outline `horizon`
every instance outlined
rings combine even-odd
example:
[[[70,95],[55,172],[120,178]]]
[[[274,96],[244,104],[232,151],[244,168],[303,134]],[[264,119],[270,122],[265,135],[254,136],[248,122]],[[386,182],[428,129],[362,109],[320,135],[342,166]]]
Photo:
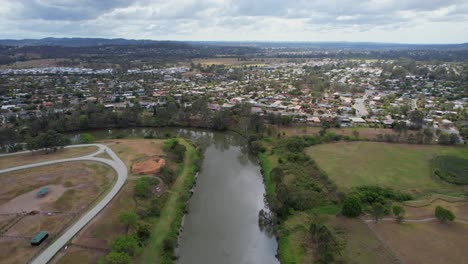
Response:
[[[89,37],[84,36],[76,37],[71,36],[63,37],[58,36],[54,37],[50,37],[32,38],[0,38],[0,41],[21,41],[34,40],[36,41],[50,39],[57,39],[55,40],[65,39],[69,40],[76,39],[91,39],[114,40],[143,41],[165,42],[201,42],[242,43],[306,43],[304,44],[312,43],[310,44],[317,43],[338,43],[361,44],[367,44],[390,45],[459,45],[468,44],[468,40],[460,42],[442,42],[438,43],[422,42],[417,43],[407,42],[390,42],[368,41],[355,41],[341,40],[331,41],[309,40],[225,40],[221,39],[217,40],[192,40],[188,39],[184,40],[166,39],[142,39],[136,38],[114,37],[110,38],[97,36]]]

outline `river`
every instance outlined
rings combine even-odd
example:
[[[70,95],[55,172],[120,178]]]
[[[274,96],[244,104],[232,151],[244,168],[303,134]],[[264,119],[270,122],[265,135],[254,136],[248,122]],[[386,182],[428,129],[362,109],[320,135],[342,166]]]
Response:
[[[277,251],[277,243],[274,235],[265,230],[261,230],[258,224],[258,214],[261,209],[265,209],[264,196],[265,190],[259,166],[256,161],[255,157],[249,154],[246,140],[237,134],[231,133],[221,133],[208,131],[187,129],[136,129],[101,131],[97,138],[104,138],[117,133],[122,133],[127,136],[142,137],[150,131],[155,131],[159,135],[168,133],[175,134],[192,139],[202,150],[202,163],[196,186],[194,188],[194,195],[189,199],[188,212],[184,218],[182,230],[177,251],[179,258],[178,263],[185,264],[251,264],[274,264],[279,263],[275,256]]]

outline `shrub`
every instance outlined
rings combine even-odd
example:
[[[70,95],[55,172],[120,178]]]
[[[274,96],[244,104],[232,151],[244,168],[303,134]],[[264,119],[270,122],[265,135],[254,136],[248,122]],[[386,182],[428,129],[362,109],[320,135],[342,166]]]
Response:
[[[135,193],[135,195],[142,198],[146,198],[150,196],[151,194],[151,183],[149,178],[139,178],[136,182],[134,189]]]
[[[95,142],[95,138],[90,134],[88,133],[84,133],[80,135],[80,142],[84,144],[90,144]]]
[[[362,212],[362,207],[361,202],[359,198],[355,196],[350,196],[346,198],[343,204],[342,210],[342,214],[345,216],[350,217],[355,217],[359,216]]]
[[[453,221],[454,221],[455,217],[455,215],[451,211],[440,206],[437,206],[435,210],[435,214],[436,218],[442,222]]]
[[[394,215],[396,218],[397,222],[402,222],[404,218],[405,211],[403,207],[398,205],[394,205],[392,208],[392,211]]]
[[[138,248],[138,242],[136,238],[134,236],[130,235],[122,235],[124,236],[119,236],[114,239],[111,243],[111,250],[117,252],[122,253],[126,253],[131,256],[134,256]]]
[[[131,263],[131,258],[127,253],[123,252],[121,252],[111,251],[105,258],[105,263],[110,264],[127,264]]]

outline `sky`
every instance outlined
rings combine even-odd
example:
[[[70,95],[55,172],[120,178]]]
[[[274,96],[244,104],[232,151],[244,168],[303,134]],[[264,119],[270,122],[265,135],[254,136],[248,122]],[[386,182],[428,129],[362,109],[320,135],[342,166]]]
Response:
[[[421,43],[461,43],[468,42],[468,0],[0,0],[0,39],[42,38],[47,37],[93,37],[164,40],[231,41],[341,41],[364,42]]]

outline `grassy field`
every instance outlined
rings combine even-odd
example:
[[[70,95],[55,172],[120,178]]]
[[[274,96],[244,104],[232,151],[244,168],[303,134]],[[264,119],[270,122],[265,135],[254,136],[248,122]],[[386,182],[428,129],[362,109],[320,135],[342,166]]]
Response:
[[[180,140],[180,143],[186,146],[187,150],[185,156],[184,161],[179,174],[171,190],[171,195],[165,205],[161,212],[161,215],[156,222],[152,230],[152,236],[148,244],[141,255],[138,259],[137,263],[163,263],[164,259],[163,250],[163,241],[167,239],[176,239],[183,215],[183,210],[185,206],[185,201],[184,197],[188,197],[188,193],[191,187],[197,169],[196,164],[198,157],[196,149],[189,143],[185,140]]]
[[[6,65],[0,65],[0,69],[17,69],[32,68],[53,67],[60,66],[61,63],[71,60],[67,59],[59,58],[57,59],[34,59],[25,61],[21,61]]]
[[[10,156],[0,157],[0,169],[2,169],[14,167],[34,163],[62,159],[84,156],[95,152],[99,149],[93,145],[89,147],[69,148],[61,149],[54,152],[47,153],[43,151],[37,151],[29,153],[14,155]]]
[[[404,190],[409,191],[417,195],[431,193],[454,194],[458,193],[464,189],[463,187],[454,186],[435,179],[432,176],[431,158],[441,155],[453,155],[461,157],[468,157],[468,148],[436,146],[395,144],[368,142],[337,142],[339,143],[317,145],[307,149],[306,153],[310,155],[338,186],[340,189],[345,191],[352,187],[363,185],[376,185],[390,187],[399,190]]]
[[[195,64],[200,64],[204,66],[216,65],[237,66],[245,65],[248,66],[264,66],[268,63],[280,63],[287,62],[287,59],[277,58],[252,59],[248,60],[240,60],[237,58],[211,58],[207,59],[198,59],[191,61]]]
[[[55,215],[39,214],[6,218],[1,219],[2,233],[7,236],[17,236],[29,238],[39,231],[46,230],[51,234],[43,247],[30,247],[28,239],[17,239],[12,241],[3,239],[0,242],[0,254],[11,263],[26,263],[33,254],[40,250],[59,235],[63,230],[75,220],[73,214],[83,212],[110,188],[115,178],[115,172],[109,167],[93,162],[70,162],[1,174],[0,175],[0,184],[5,187],[0,189],[0,212],[5,213],[17,213],[23,211],[60,212],[64,213]],[[49,194],[43,198],[39,199],[35,197],[36,190],[47,185],[51,190]]]
[[[468,259],[468,252],[466,249],[466,237],[468,237],[468,225],[457,223],[444,224],[436,221],[421,223],[410,223],[398,224],[394,222],[374,223],[369,224],[370,228],[375,231],[378,235],[398,257],[404,263],[414,264],[421,263],[431,264],[442,263],[452,264],[461,263],[466,263]]]

